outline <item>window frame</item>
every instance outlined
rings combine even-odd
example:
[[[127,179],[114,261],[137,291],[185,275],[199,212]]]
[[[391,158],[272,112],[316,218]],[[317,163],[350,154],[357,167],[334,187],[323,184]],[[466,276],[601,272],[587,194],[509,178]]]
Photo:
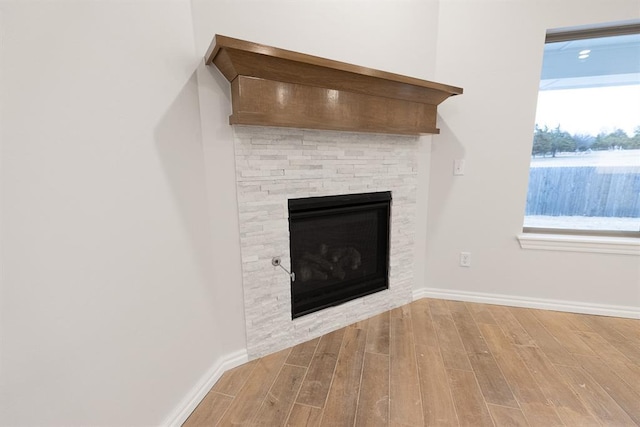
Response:
[[[640,256],[640,229],[636,231],[596,230],[548,228],[523,226],[522,231],[517,237],[523,249],[534,249],[557,250],[580,252],[615,253]],[[550,43],[605,37],[635,34],[640,34],[640,22],[635,22],[626,24],[586,27],[574,29],[554,29],[546,31],[545,44]],[[619,245],[620,249],[611,249],[612,245]]]

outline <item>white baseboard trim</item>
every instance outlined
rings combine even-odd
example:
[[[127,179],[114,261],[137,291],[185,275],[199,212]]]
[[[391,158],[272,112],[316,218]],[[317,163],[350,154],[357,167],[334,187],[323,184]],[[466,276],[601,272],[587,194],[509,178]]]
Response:
[[[248,356],[246,348],[226,355],[219,358],[201,379],[186,396],[173,412],[168,416],[162,425],[170,427],[180,427],[202,400],[214,385],[227,370],[238,366],[248,361]]]
[[[463,291],[435,288],[421,288],[413,291],[413,299],[430,298],[482,303],[559,311],[576,313],[640,319],[640,307],[598,304],[570,301],[556,300],[505,295]]]

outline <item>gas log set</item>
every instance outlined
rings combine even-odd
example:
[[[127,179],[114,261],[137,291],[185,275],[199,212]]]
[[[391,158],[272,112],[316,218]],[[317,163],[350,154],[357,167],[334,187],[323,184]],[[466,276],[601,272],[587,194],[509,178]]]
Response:
[[[331,248],[326,244],[322,243],[320,246],[317,253],[304,252],[298,265],[298,274],[297,279],[306,282],[310,280],[326,280],[330,277],[342,280],[345,279],[348,270],[357,270],[361,265],[362,261],[360,252],[356,249],[352,247],[345,247]]]

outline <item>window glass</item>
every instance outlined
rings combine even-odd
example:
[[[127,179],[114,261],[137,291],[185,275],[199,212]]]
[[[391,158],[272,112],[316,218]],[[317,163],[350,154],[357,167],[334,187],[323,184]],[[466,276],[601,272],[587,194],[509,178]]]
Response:
[[[545,46],[533,140],[524,228],[572,230],[640,232],[640,25],[638,30],[631,34],[571,38],[570,32],[563,37],[548,37]]]

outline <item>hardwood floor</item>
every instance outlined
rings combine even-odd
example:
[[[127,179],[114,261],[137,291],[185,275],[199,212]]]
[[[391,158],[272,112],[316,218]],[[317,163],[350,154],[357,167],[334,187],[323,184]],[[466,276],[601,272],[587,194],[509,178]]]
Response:
[[[422,299],[310,341],[247,363],[225,373],[187,420],[183,426],[265,425],[270,426],[385,426],[398,427],[421,426],[640,426],[640,320],[585,315],[432,299]]]

